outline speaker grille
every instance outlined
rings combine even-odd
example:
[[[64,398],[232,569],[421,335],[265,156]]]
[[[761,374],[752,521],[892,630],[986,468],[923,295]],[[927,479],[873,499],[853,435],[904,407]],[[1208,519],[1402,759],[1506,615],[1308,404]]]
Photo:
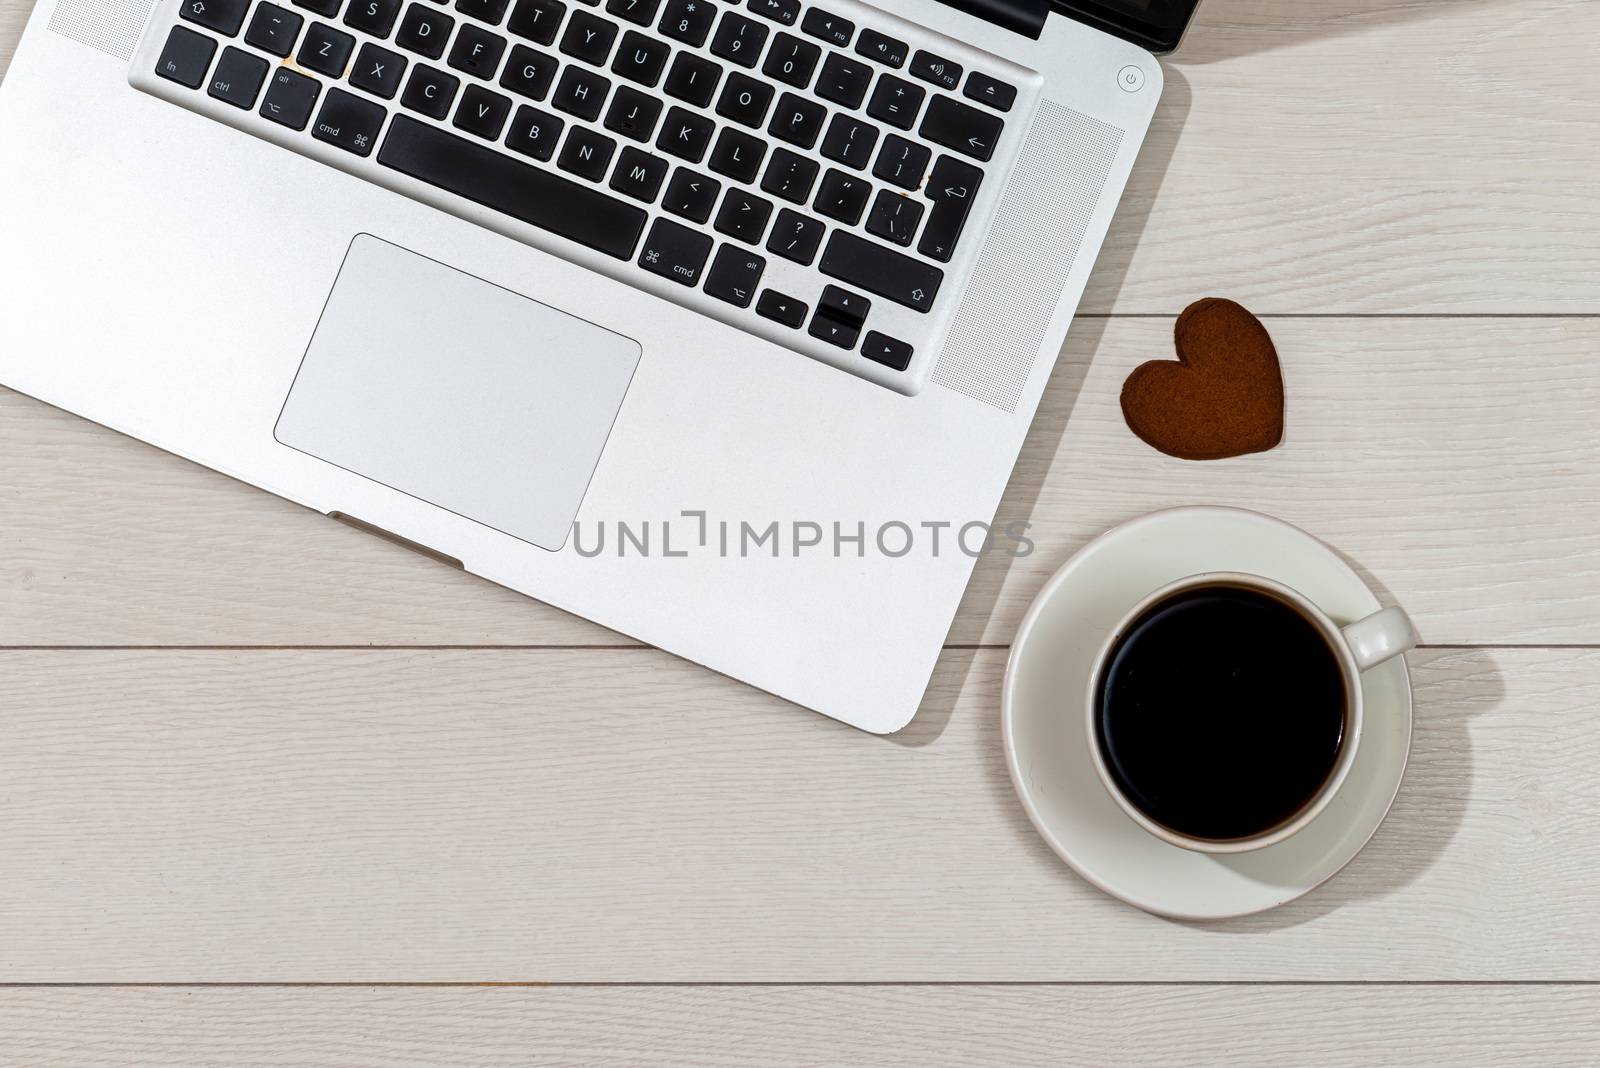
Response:
[[[131,59],[153,4],[153,0],[59,0],[48,25],[50,30],[105,52],[126,62]]]
[[[1047,100],[1040,107],[996,213],[972,277],[962,295],[946,344],[930,380],[1010,413],[1014,411],[1082,243],[1090,218],[1104,194],[1108,174],[1122,143],[1124,131]]]

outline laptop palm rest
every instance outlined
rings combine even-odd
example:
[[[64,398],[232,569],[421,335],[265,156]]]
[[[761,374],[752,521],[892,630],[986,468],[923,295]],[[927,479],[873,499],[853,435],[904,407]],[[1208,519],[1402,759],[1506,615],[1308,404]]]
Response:
[[[353,240],[273,433],[280,443],[550,551],[564,545],[642,352],[636,341],[366,234]]]

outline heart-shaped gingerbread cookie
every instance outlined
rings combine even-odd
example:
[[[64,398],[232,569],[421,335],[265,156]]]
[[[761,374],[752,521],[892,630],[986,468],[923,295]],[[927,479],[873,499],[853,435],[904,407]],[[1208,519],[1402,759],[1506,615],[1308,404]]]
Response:
[[[1217,460],[1270,450],[1283,440],[1285,396],[1281,369],[1276,349],[1265,327],[1252,313],[1231,300],[1207,298],[1190,305],[1177,320],[1175,331],[1177,361],[1159,360],[1142,364],[1127,379],[1120,399],[1128,427],[1140,438],[1162,453],[1189,460]]]

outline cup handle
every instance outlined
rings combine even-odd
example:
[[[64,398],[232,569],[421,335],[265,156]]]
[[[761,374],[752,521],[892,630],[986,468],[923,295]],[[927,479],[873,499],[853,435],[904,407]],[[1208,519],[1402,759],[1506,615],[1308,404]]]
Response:
[[[1415,648],[1418,643],[1418,638],[1408,615],[1399,607],[1389,607],[1343,628],[1343,635],[1352,653],[1358,669],[1363,672]]]

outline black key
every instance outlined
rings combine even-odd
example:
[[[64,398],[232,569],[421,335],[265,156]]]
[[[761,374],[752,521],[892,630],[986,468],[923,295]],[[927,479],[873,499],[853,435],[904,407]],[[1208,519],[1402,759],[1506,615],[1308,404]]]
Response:
[[[814,337],[845,349],[853,349],[860,335],[860,326],[851,324],[832,318],[820,308],[813,317],[808,332]]]
[[[1015,87],[974,70],[969,76],[963,90],[963,95],[970,99],[976,100],[1003,112],[1009,111],[1013,105],[1017,92]]]
[[[856,42],[855,52],[897,69],[904,64],[908,48],[905,43],[869,28],[864,28]]]
[[[880,131],[871,125],[842,114],[836,114],[832,120],[820,151],[826,157],[858,170],[863,170],[870,164]]]
[[[648,271],[691,287],[698,283],[713,244],[712,237],[666,219],[658,219],[654,224],[641,250],[637,264]]]
[[[224,49],[208,84],[208,95],[242,109],[253,108],[262,85],[268,75],[269,65],[266,60],[229,45]]]
[[[659,6],[660,0],[607,0],[605,8],[607,12],[640,26],[650,25]]]
[[[561,118],[525,104],[519,108],[511,123],[506,139],[506,146],[512,150],[542,161],[551,160],[556,143],[565,124]]]
[[[937,96],[930,104],[919,131],[922,137],[977,159],[987,162],[992,156],[1003,126],[1001,119],[947,97]]]
[[[711,47],[713,54],[748,68],[753,68],[757,62],[769,32],[767,25],[728,11],[723,16],[717,28]]]
[[[862,344],[861,354],[868,359],[899,371],[904,371],[908,368],[914,353],[913,347],[909,344],[876,331],[869,331]]]
[[[680,52],[675,58],[664,85],[665,93],[704,108],[710,104],[722,73],[722,68],[712,61],[688,52]],[[698,0],[704,5],[708,0]]]
[[[968,217],[969,211],[983,177],[982,171],[978,168],[948,156],[940,156],[923,193],[933,204],[927,227],[918,246],[918,251],[930,258],[943,262],[950,262]]]
[[[704,44],[709,34],[717,13],[715,5],[711,0],[668,0],[658,27],[659,32],[670,38],[698,47]]]
[[[440,58],[443,54],[456,21],[450,16],[423,3],[413,3],[406,11],[395,37],[397,47],[434,59]]]
[[[245,36],[246,43],[261,50],[280,57],[287,57],[292,51],[304,22],[303,16],[271,3],[263,3],[258,7]]]
[[[478,85],[469,84],[463,95],[452,123],[455,127],[491,141],[498,140],[513,104],[509,98]]]
[[[399,90],[408,61],[399,54],[367,42],[363,45],[349,76],[350,84],[385,99],[392,99]]]
[[[182,27],[173,27],[154,71],[161,77],[193,89],[199,88],[204,82],[217,46],[213,39]]]
[[[851,285],[925,313],[931,308],[943,279],[943,272],[939,269],[845,231],[835,230],[829,240],[819,266],[821,272]]]
[[[707,294],[742,308],[750,307],[755,291],[766,265],[765,258],[734,246],[724,244],[719,250],[706,277],[704,288]]]
[[[183,0],[179,10],[180,17],[229,37],[237,35],[243,23],[250,5],[250,0]]]
[[[437,119],[443,119],[448,116],[460,85],[460,79],[445,72],[420,64],[414,70],[401,99],[402,106]]]
[[[338,88],[329,88],[312,130],[314,137],[362,157],[370,156],[387,113],[382,106]]]
[[[821,49],[816,45],[787,33],[779,33],[775,39],[762,68],[764,75],[784,83],[802,89],[807,86],[821,56]]]
[[[663,208],[672,213],[699,223],[704,223],[710,218],[711,212],[722,185],[715,180],[683,167],[678,167],[674,173],[663,199]]]
[[[555,57],[519,44],[512,47],[509,59],[499,83],[502,87],[533,100],[543,100],[549,91],[559,64]]]
[[[912,76],[952,91],[958,86],[963,70],[960,65],[924,50],[919,50],[912,57],[910,68]]]
[[[504,38],[471,24],[464,24],[461,29],[450,51],[448,62],[451,67],[483,79],[492,79],[498,70],[499,64],[508,43]]]
[[[297,63],[302,67],[336,79],[343,78],[356,44],[354,37],[319,23],[314,23],[307,31],[297,56]]]
[[[400,12],[402,0],[353,0],[343,19],[345,24],[378,38],[386,38],[392,30]]]
[[[320,92],[320,82],[284,67],[280,67],[273,73],[259,112],[265,118],[295,130],[303,130],[309,122]]]
[[[885,139],[873,170],[874,175],[883,180],[907,189],[914,189],[918,187],[932,157],[931,150],[924,146],[892,134]]]
[[[767,149],[766,143],[755,137],[731,128],[723,128],[712,152],[709,164],[712,170],[741,182],[749,183],[755,180]]]
[[[925,209],[922,202],[890,190],[885,189],[878,192],[865,226],[868,232],[900,246],[909,246]]]
[[[785,149],[779,148],[772,153],[761,184],[762,191],[797,204],[803,204],[809,196],[819,170],[819,165],[814,161]]]
[[[572,15],[562,36],[560,47],[561,51],[596,66],[603,65],[608,57],[618,32],[617,24],[579,10]]]
[[[761,16],[781,23],[786,26],[794,24],[799,17],[800,7],[799,0],[748,0],[747,6],[749,10]]]
[[[767,241],[767,249],[780,256],[803,265],[809,265],[815,257],[825,232],[825,225],[817,220],[786,208],[780,211]]]
[[[611,68],[618,75],[652,88],[659,82],[671,48],[661,41],[630,30],[624,36]]]
[[[334,17],[337,13],[345,0],[292,0],[295,6],[309,10],[326,17]]]
[[[612,189],[647,203],[652,202],[659,191],[669,168],[667,161],[658,156],[651,155],[639,149],[629,146],[622,150],[610,183]]]
[[[823,9],[814,7],[806,12],[801,27],[803,32],[839,47],[848,46],[856,28],[851,21],[831,13]]]
[[[653,134],[663,106],[659,98],[647,95],[627,86],[622,86],[617,91],[607,112],[604,124],[607,129],[638,141],[648,141]]]
[[[879,79],[867,108],[868,115],[903,130],[909,130],[914,123],[927,92],[921,87],[886,74]]]
[[[793,328],[798,328],[803,325],[809,310],[807,305],[793,297],[768,289],[761,293],[757,306],[757,313],[763,317]]]
[[[496,25],[503,19],[508,5],[508,0],[457,0],[457,8],[465,15]]]
[[[814,90],[822,98],[849,108],[858,108],[866,94],[873,72],[868,65],[836,53],[830,53],[824,63]]]
[[[715,127],[714,121],[676,106],[670,109],[656,143],[658,148],[680,158],[698,163],[704,156]]]
[[[831,168],[824,177],[813,206],[819,213],[842,222],[853,225],[860,220],[872,191],[871,183],[865,179],[840,170]]]
[[[402,115],[396,117],[378,158],[381,164],[616,258],[630,258],[647,218],[645,211],[601,191],[585,187],[553,173],[517,161],[486,145],[474,143]]]
[[[597,182],[603,178],[616,148],[616,141],[591,130],[575,126],[571,130],[563,147],[558,162],[558,167]]]
[[[768,129],[771,134],[780,139],[807,149],[814,145],[821,131],[827,109],[814,101],[804,99],[792,93],[785,93],[779,101]]]
[[[518,0],[507,27],[511,33],[539,44],[546,45],[553,43],[567,6],[559,0]]]
[[[610,85],[609,80],[596,72],[569,65],[563,72],[552,98],[555,107],[589,121],[595,121],[601,113]]]
[[[717,114],[749,127],[760,127],[770,106],[774,92],[771,86],[738,72],[734,72],[729,75],[717,104]]]
[[[829,285],[824,287],[817,310],[819,314],[859,327],[864,324],[871,307],[871,302],[867,298],[836,286]]]
[[[729,190],[717,215],[715,227],[718,231],[753,245],[759,244],[773,209],[772,203],[747,191],[735,188]]]

